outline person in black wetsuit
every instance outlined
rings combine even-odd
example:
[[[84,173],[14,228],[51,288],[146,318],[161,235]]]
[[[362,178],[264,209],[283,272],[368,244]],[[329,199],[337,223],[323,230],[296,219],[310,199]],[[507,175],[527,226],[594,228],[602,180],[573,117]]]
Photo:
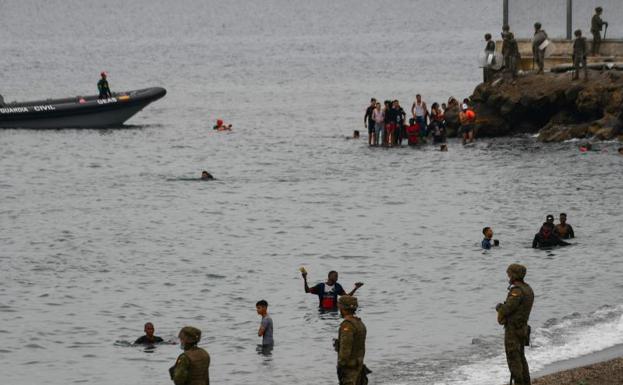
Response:
[[[553,223],[545,222],[542,226],[539,232],[535,236],[532,244],[532,248],[546,248],[556,246],[567,246],[571,244],[562,240],[556,235],[554,231],[554,227]]]
[[[151,322],[147,322],[144,326],[145,335],[141,337],[140,337],[133,343],[139,345],[140,344],[149,345],[163,342],[162,338],[153,334],[155,330],[154,326]]]
[[[101,78],[98,82],[97,85],[99,93],[99,99],[104,99],[111,98],[112,96],[107,79],[107,75],[106,72],[101,72]]]

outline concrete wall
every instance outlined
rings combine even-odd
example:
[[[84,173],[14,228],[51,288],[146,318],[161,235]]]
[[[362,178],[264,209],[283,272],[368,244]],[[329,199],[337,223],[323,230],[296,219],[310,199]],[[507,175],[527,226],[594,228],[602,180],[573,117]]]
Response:
[[[548,69],[555,66],[563,64],[572,64],[573,41],[564,39],[550,39],[553,44],[553,52],[549,53],[545,61],[545,68]],[[587,62],[591,63],[607,61],[623,62],[623,40],[619,39],[608,39],[602,42],[600,50],[600,56],[594,57],[590,55]],[[531,70],[533,61],[532,48],[532,43],[530,39],[517,39],[519,49],[521,56],[521,62],[519,66],[521,70]],[[501,53],[502,41],[496,41],[496,51]],[[589,53],[592,48],[592,40],[587,38]]]

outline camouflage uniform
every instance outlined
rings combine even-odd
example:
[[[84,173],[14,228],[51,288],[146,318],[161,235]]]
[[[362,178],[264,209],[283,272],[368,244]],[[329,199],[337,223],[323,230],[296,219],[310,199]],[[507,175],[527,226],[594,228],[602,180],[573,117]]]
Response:
[[[579,36],[574,40],[573,49],[573,60],[574,70],[572,78],[574,80],[579,78],[579,74],[580,68],[583,68],[584,74],[584,78],[587,79],[588,78],[587,59],[587,45],[586,38]]]
[[[533,57],[537,65],[538,69],[537,73],[543,73],[544,69],[545,53],[545,49],[540,48],[541,44],[546,41],[548,37],[545,31],[541,29],[541,24],[536,22],[535,27],[535,31],[532,43],[532,47]]]
[[[591,32],[593,36],[593,40],[592,53],[594,56],[599,55],[600,47],[602,39],[601,34],[604,25],[607,25],[607,22],[605,22],[601,19],[601,15],[602,11],[601,7],[596,7],[596,14],[592,17],[591,22]]]
[[[507,49],[505,61],[508,65],[507,69],[511,74],[513,78],[517,78],[518,66],[519,62],[521,58],[520,55],[517,42],[514,37],[513,33],[509,32],[506,36],[507,42]]]
[[[205,350],[196,346],[199,341],[201,334],[200,330],[193,327],[184,327],[180,333],[192,338],[193,342],[190,347],[184,346],[184,352],[177,359],[175,364],[169,371],[172,379],[175,385],[209,385],[209,374],[210,356]]]
[[[526,273],[526,269],[523,265],[513,264],[506,269],[513,283],[508,287],[509,292],[505,303],[497,305],[498,318],[498,322],[504,326],[505,330],[505,348],[508,366],[513,380],[516,385],[530,385],[530,377],[528,364],[525,357],[524,351],[524,347],[529,344],[530,329],[528,322],[534,299],[534,294],[531,288],[527,283],[523,282]]]
[[[367,378],[364,371],[365,342],[367,330],[360,318],[354,316],[346,319],[341,323],[339,330],[339,335],[336,349],[338,353],[337,373],[338,372],[339,385],[363,385],[367,384]],[[357,298],[350,296],[342,296],[339,300],[340,306],[348,310],[356,311],[357,305]]]

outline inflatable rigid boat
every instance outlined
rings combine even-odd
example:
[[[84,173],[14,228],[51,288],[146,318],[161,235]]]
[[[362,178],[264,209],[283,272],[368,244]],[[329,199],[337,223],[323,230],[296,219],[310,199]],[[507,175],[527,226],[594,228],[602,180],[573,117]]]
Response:
[[[159,87],[154,87],[145,89],[116,93],[111,98],[101,99],[96,96],[79,97],[60,99],[52,99],[28,102],[15,102],[7,104],[0,103],[0,128],[91,128],[118,127],[149,104],[163,97],[166,93],[166,89]]]

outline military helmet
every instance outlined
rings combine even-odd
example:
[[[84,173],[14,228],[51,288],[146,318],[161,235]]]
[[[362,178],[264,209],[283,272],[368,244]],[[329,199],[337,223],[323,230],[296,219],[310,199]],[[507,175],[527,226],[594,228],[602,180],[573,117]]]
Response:
[[[540,29],[542,26],[540,22],[536,22],[534,25],[534,26],[536,29]]]
[[[514,280],[518,280],[523,281],[524,278],[526,274],[527,270],[525,266],[518,264],[510,264],[507,269],[507,273],[512,281]]]
[[[604,9],[600,6],[599,6],[595,8],[595,11],[599,13],[601,13],[603,10]]]
[[[181,329],[179,333],[180,335],[184,335],[188,338],[190,343],[196,344],[200,341],[201,335],[201,331],[198,329],[194,327],[190,326],[186,326]]]
[[[356,297],[347,295],[344,295],[339,298],[338,302],[341,307],[346,310],[348,310],[355,311],[358,307],[358,301]]]

